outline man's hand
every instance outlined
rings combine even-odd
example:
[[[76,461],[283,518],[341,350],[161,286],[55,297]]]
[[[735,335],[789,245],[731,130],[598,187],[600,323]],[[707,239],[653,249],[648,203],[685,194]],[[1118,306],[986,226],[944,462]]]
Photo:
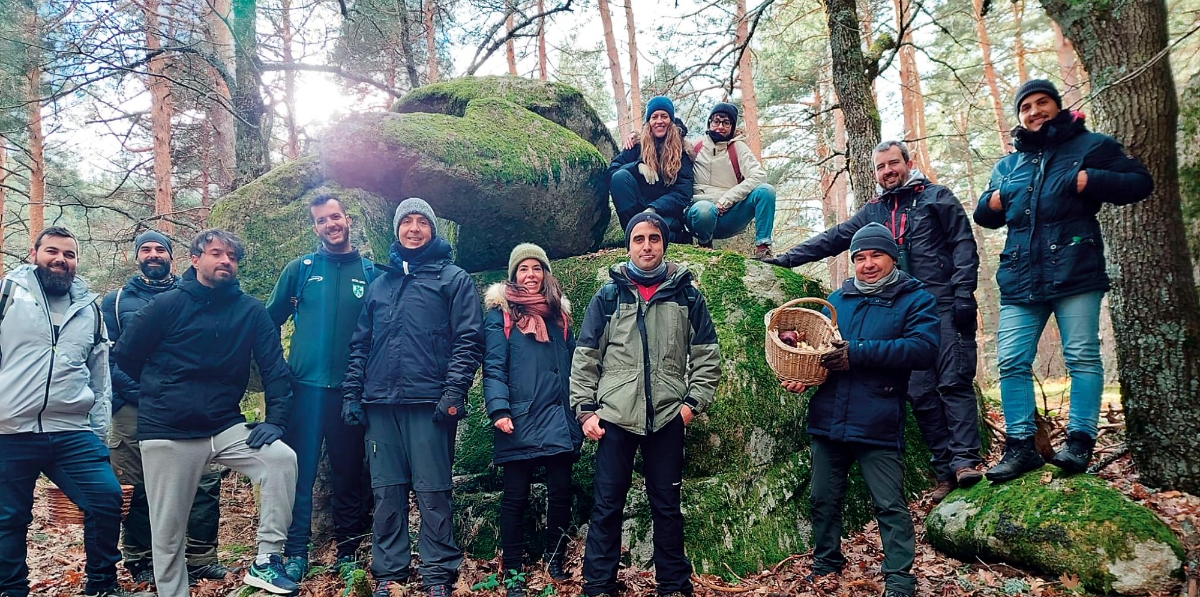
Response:
[[[512,434],[514,429],[512,419],[508,417],[504,417],[499,419],[498,419],[493,423],[494,427],[506,434]]]
[[[454,391],[444,391],[440,401],[437,404],[431,420],[435,423],[455,424],[460,420],[466,416],[464,396]]]
[[[977,328],[977,305],[976,300],[972,297],[955,298],[953,305],[952,318],[953,326],[960,332],[974,332]]]
[[[284,429],[277,425],[269,423],[251,423],[246,426],[251,427],[251,431],[245,442],[248,448],[257,449],[281,439],[284,434]]]
[[[641,134],[637,131],[632,131],[628,136],[622,148],[624,150],[628,150],[633,148],[638,142]]]
[[[782,382],[781,385],[786,391],[793,393],[799,394],[804,392],[808,387],[799,382]]]
[[[690,406],[685,404],[681,408],[680,414],[683,420],[685,426],[689,425],[692,420],[694,419],[695,415]]]
[[[849,369],[848,342],[844,340],[839,340],[832,343],[834,347],[833,351],[822,356],[820,364],[830,371],[845,371]]]
[[[342,405],[341,416],[344,423],[351,426],[366,426],[366,416],[360,400],[345,400]]]
[[[1088,178],[1086,170],[1080,170],[1076,178],[1076,192],[1081,193],[1085,188],[1087,184]]]
[[[987,202],[988,207],[994,211],[1003,211],[1003,206],[999,194],[999,190],[992,192]]]
[[[605,431],[600,424],[600,418],[595,415],[590,417],[583,423],[582,428],[586,437],[594,441],[598,441],[605,435]]]

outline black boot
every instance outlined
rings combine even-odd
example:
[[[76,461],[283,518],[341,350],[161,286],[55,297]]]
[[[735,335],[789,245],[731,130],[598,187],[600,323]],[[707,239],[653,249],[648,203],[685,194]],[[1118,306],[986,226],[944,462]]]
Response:
[[[1064,473],[1073,474],[1085,472],[1091,459],[1096,439],[1083,432],[1073,431],[1068,434],[1065,446],[1052,457],[1050,462],[1061,469]]]
[[[566,580],[570,578],[570,574],[565,571],[564,566],[565,555],[561,549],[553,553],[546,552],[543,557],[547,564],[548,573],[553,580]]]
[[[1045,463],[1044,459],[1038,454],[1034,445],[1034,439],[1030,437],[1022,439],[1009,438],[1005,449],[1005,453],[1001,461],[986,472],[986,478],[995,483],[1001,483],[1017,478],[1025,473],[1042,467]]]

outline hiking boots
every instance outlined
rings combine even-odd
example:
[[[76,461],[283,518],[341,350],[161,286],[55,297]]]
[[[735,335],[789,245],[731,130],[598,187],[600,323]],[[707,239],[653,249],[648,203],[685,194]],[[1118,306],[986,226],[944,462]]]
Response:
[[[753,259],[761,261],[772,258],[774,256],[770,245],[764,244],[760,244],[755,247]]]
[[[436,584],[430,586],[425,589],[427,597],[448,597],[452,589],[450,586],[441,584]]]
[[[547,564],[547,569],[548,573],[553,580],[567,580],[572,576],[564,570],[564,566],[565,554],[560,551],[553,554],[549,553],[545,553],[543,557]]]
[[[1065,446],[1052,457],[1050,462],[1061,469],[1064,473],[1073,474],[1085,472],[1091,459],[1096,439],[1083,432],[1073,431],[1068,433]]]
[[[141,586],[143,585],[150,588],[155,588],[155,579],[153,570],[149,568],[137,572],[138,573],[132,575],[132,577],[134,584]]]
[[[967,488],[972,486],[983,479],[983,474],[971,467],[960,467],[955,471],[957,487]]]
[[[698,245],[699,248],[709,249],[713,249],[713,243],[711,240],[707,242],[699,242]]]
[[[1017,478],[1025,473],[1040,468],[1046,463],[1036,450],[1033,437],[1020,439],[1009,438],[1005,448],[1004,456],[999,463],[988,470],[985,476],[994,483],[1002,483]]]
[[[391,588],[396,587],[397,594],[402,589],[402,585],[400,583],[393,581],[381,581],[377,583],[374,593],[372,593],[373,597],[391,597],[393,593]]]
[[[525,574],[516,570],[509,570],[506,574],[504,582],[507,597],[526,597],[526,592],[527,588]]]
[[[930,496],[933,503],[937,504],[944,500],[956,487],[956,483],[951,480],[942,480],[938,482]]]
[[[305,578],[309,570],[309,561],[307,557],[303,556],[292,556],[288,558],[284,568],[287,577],[294,582],[299,582]]]

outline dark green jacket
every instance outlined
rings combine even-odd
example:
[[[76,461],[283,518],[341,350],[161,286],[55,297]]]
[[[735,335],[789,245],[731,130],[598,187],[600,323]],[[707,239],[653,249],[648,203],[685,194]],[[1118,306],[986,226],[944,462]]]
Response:
[[[350,338],[354,332],[369,280],[363,269],[361,258],[357,250],[344,254],[331,254],[321,250],[315,255],[307,281],[301,287],[297,283],[303,257],[291,261],[284,269],[267,304],[267,309],[276,326],[282,326],[290,316],[296,328],[291,336],[288,363],[296,381],[306,385],[327,388],[340,388],[348,366]],[[295,305],[292,300],[297,288],[302,288]]]

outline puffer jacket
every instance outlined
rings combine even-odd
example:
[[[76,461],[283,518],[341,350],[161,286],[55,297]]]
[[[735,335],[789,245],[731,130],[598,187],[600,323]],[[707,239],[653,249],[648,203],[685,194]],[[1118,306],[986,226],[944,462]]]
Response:
[[[900,244],[908,247],[908,273],[925,284],[925,289],[934,295],[940,305],[952,305],[956,298],[972,298],[977,287],[979,263],[977,247],[969,220],[960,202],[948,188],[931,182],[914,169],[906,183],[871,200],[850,218],[777,256],[771,262],[787,267],[794,267],[839,254],[849,249],[854,233],[869,223],[879,223],[889,228]]]
[[[505,297],[504,283],[491,285],[485,294],[485,308],[484,333],[487,344],[483,368],[483,390],[488,417],[493,422],[506,417],[511,418],[514,432],[510,434],[494,430],[494,464],[566,453],[579,453],[583,438],[582,428],[570,408],[569,393],[571,359],[575,346],[575,335],[559,321],[546,321],[549,342],[540,342],[516,328],[516,317],[510,317],[511,325],[507,338],[505,334],[505,313],[509,311],[509,304]],[[570,302],[563,296],[563,310],[570,313]]]
[[[856,288],[852,277],[827,298],[837,311],[839,327],[843,338],[849,343],[849,371],[833,371],[808,402],[808,434],[833,440],[900,448],[902,444],[908,379],[912,371],[935,367],[939,349],[939,319],[935,301],[919,281],[901,271],[901,279],[877,294],[865,295]]]
[[[744,135],[737,135],[727,142],[715,142],[706,134],[700,139],[700,147],[695,156],[693,201],[705,200],[713,202],[719,207],[728,207],[742,201],[758,186],[767,181],[767,173],[746,143]],[[743,177],[741,183],[737,179],[729,154],[730,148],[737,153],[740,171]]]
[[[1003,304],[1037,303],[1110,288],[1097,213],[1103,204],[1128,205],[1145,199],[1153,191],[1153,181],[1147,169],[1113,138],[1087,130],[1082,113],[1062,111],[1035,134],[1019,127],[1014,132],[1014,151],[995,165],[988,187],[982,194],[974,214],[975,222],[986,228],[1009,227],[996,276]],[[1087,183],[1082,192],[1075,191],[1078,172],[1087,171]],[[1003,209],[994,211],[987,205],[992,193],[998,193]]]
[[[435,237],[424,261],[407,273],[395,266],[379,266],[385,273],[368,286],[356,328],[350,343],[349,365],[342,387],[344,399],[371,404],[437,403],[445,391],[465,396],[482,361],[484,346],[481,303],[470,276],[450,261],[451,246],[442,237]]]
[[[614,265],[609,272],[611,281],[603,285],[591,301],[584,316],[572,363],[571,384],[571,404],[581,421],[592,413],[635,434],[644,435],[657,431],[673,420],[685,403],[698,415],[709,407],[721,377],[720,352],[714,326],[702,295],[693,285],[693,275],[682,265],[669,263],[667,276],[648,301],[644,301],[633,283],[625,273],[625,264]]]
[[[136,312],[145,306],[157,295],[175,287],[175,277],[170,285],[156,286],[147,284],[140,275],[135,275],[121,288],[107,293],[100,304],[110,341],[115,344],[121,338],[121,333]],[[140,399],[139,384],[131,378],[113,362],[109,362],[112,381],[112,409],[114,413],[127,404],[137,407]]]
[[[637,181],[644,207],[653,207],[658,214],[668,218],[677,219],[682,218],[684,212],[691,204],[694,182],[694,161],[689,152],[684,147],[681,166],[674,183],[668,184],[661,178],[653,184],[649,184],[638,168],[641,163],[641,147],[639,143],[632,148],[624,150],[614,157],[608,169],[608,180],[619,170],[628,170]]]
[[[11,271],[5,279],[11,283],[8,309],[0,325],[0,414],[0,434],[41,433],[90,430],[105,439],[111,422],[111,396],[108,351],[105,327],[96,323],[101,314],[94,306],[97,295],[89,291],[85,281],[76,275],[69,290],[70,302],[58,333],[54,330],[44,294],[33,265],[24,264]]]

